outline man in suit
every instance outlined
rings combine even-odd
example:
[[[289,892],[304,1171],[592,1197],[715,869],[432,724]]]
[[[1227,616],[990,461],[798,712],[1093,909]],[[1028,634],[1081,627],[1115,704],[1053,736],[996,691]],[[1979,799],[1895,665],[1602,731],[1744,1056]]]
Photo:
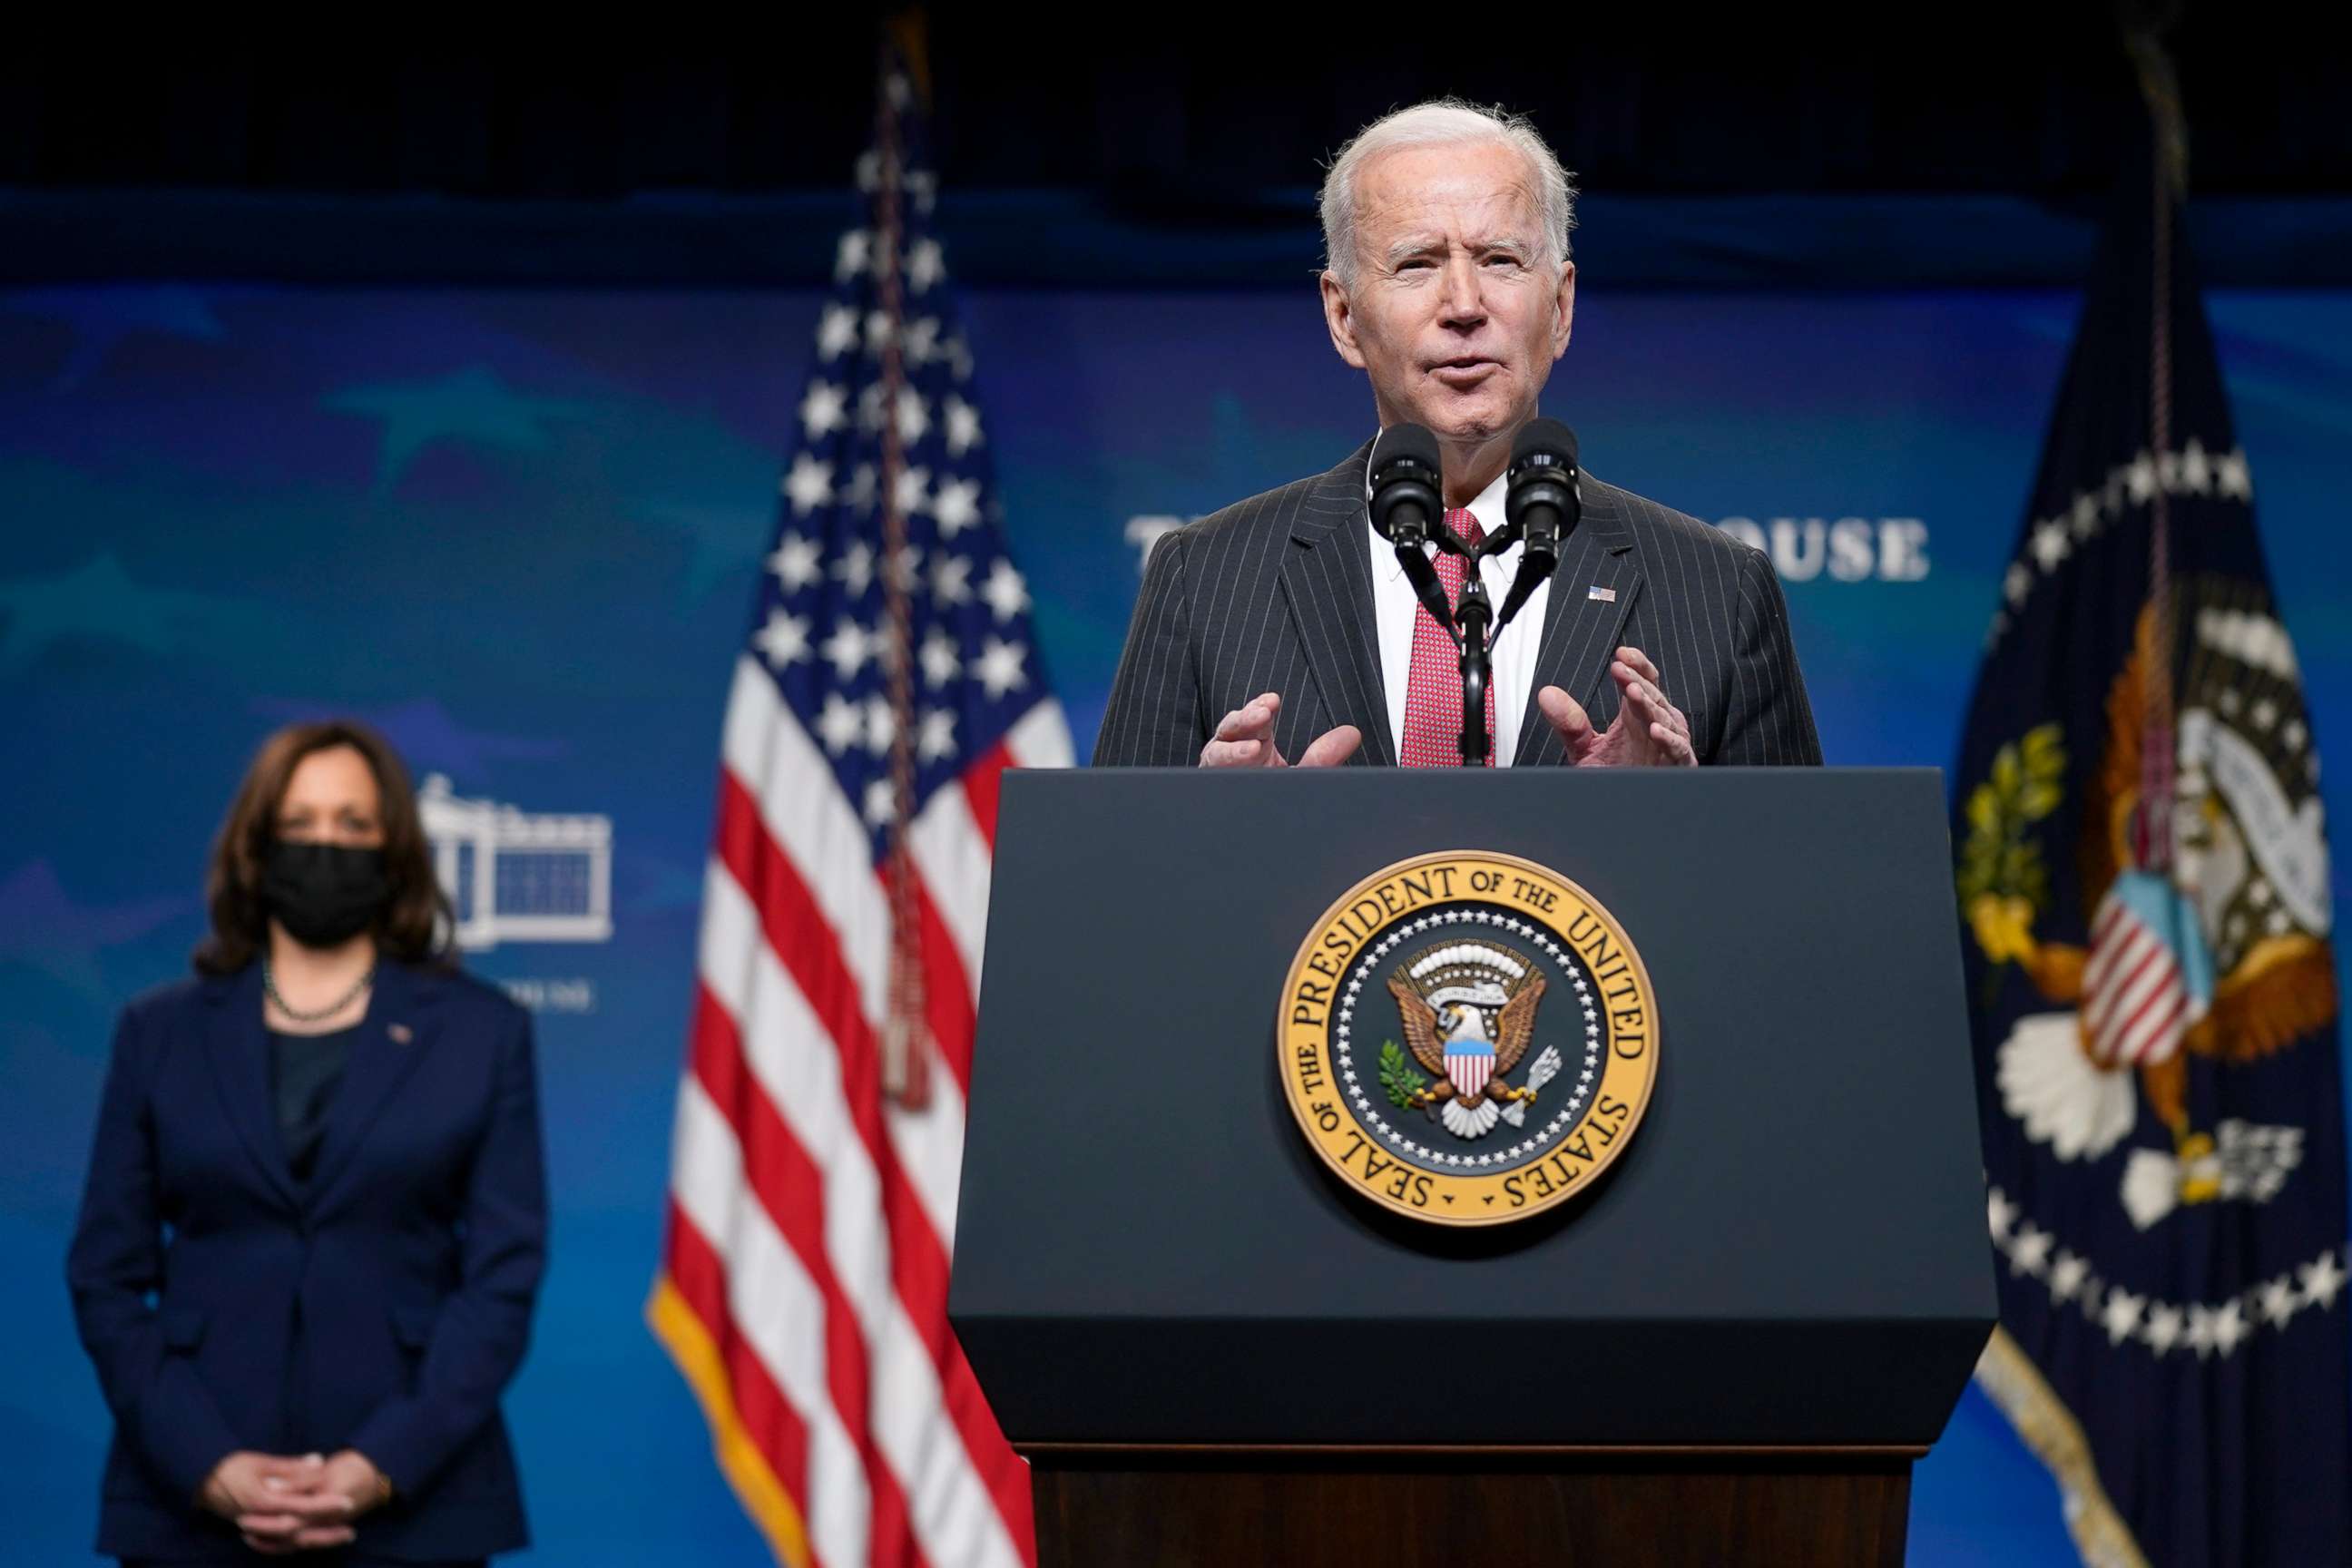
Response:
[[[1368,444],[1330,470],[1237,503],[1164,537],[1153,551],[1093,758],[1097,765],[1254,765],[1457,763],[1462,693],[1454,649],[1368,516]],[[1568,247],[1574,193],[1565,171],[1528,122],[1449,100],[1402,110],[1365,130],[1334,162],[1321,196],[1328,267],[1319,280],[1328,331],[1342,360],[1368,374],[1381,426],[1419,422],[1439,437],[1447,523],[1473,543],[1502,526],[1508,454],[1570,336],[1576,272]],[[1819,763],[1821,752],[1776,574],[1763,554],[1715,529],[1585,475],[1580,523],[1564,542],[1558,570],[1495,640],[1486,721],[1497,764]],[[1490,595],[1504,600],[1524,546],[1482,563]],[[1462,557],[1433,556],[1450,600],[1459,592]]]

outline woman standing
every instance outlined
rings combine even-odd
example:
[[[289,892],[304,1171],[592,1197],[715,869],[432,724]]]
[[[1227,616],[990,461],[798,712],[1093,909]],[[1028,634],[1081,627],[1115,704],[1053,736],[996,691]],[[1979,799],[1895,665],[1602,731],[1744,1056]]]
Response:
[[[497,990],[457,973],[446,950],[451,925],[404,770],[383,739],[354,722],[293,725],[268,738],[250,767],[214,847],[207,889],[212,931],[194,958],[198,976],[134,1000],[119,1020],[68,1273],[81,1337],[115,1416],[96,1544],[130,1563],[248,1561],[257,1552],[344,1564],[473,1563],[527,1542],[517,1475],[498,1400],[521,1360],[543,1264],[547,1212],[529,1016]]]

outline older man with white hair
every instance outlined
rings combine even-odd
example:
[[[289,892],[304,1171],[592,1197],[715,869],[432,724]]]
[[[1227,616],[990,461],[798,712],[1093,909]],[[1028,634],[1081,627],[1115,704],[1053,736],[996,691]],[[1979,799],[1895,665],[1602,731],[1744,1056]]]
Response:
[[[1368,444],[1330,470],[1237,503],[1162,538],[1153,551],[1093,759],[1097,765],[1441,764],[1457,762],[1463,692],[1453,647],[1368,514]],[[1450,100],[1398,110],[1364,130],[1334,161],[1322,190],[1324,314],[1334,348],[1370,380],[1380,426],[1420,423],[1439,439],[1448,525],[1474,545],[1503,526],[1506,470],[1516,434],[1535,416],[1549,370],[1570,343],[1576,270],[1569,250],[1575,193],[1568,173],[1528,121]],[[1494,641],[1486,720],[1493,762],[1511,764],[1819,763],[1821,752],[1776,574],[1762,553],[1704,524],[1587,475],[1580,525],[1563,542],[1558,570]],[[1491,598],[1505,598],[1525,546],[1517,544],[1479,564]],[[1461,555],[1433,555],[1451,601],[1467,569]]]

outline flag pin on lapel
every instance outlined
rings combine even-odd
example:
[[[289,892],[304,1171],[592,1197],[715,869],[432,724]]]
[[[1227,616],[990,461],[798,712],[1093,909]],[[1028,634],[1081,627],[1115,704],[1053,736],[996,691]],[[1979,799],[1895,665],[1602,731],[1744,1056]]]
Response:
[[[1594,584],[1588,587],[1588,600],[1591,602],[1614,603],[1617,597],[1616,592],[1613,588]]]
[[[399,1045],[409,1045],[413,1040],[414,1037],[412,1029],[404,1024],[395,1023],[389,1026],[387,1033],[393,1042]]]

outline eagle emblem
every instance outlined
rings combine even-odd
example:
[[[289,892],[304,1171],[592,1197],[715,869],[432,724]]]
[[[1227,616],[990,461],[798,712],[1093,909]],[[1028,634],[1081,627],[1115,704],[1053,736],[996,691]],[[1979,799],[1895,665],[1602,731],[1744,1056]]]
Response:
[[[1497,852],[1471,849],[1420,853],[1366,876],[1328,907],[1300,945],[1283,985],[1276,1044],[1285,1100],[1314,1154],[1346,1188],[1395,1215],[1447,1226],[1509,1224],[1568,1202],[1624,1152],[1653,1094],[1660,1049],[1657,1003],[1646,971],[1623,927],[1581,887],[1538,863]]]
[[[1558,1051],[1549,1048],[1538,1060],[1522,1088],[1505,1082],[1530,1047],[1537,1010],[1549,983],[1507,948],[1475,940],[1438,944],[1415,953],[1387,978],[1412,1057],[1435,1082],[1404,1090],[1404,1103],[1423,1110],[1461,1139],[1481,1138],[1501,1120],[1522,1125],[1527,1107],[1560,1065]]]
[[[1959,878],[1964,908],[1980,951],[1996,965],[2013,962],[2055,1010],[2020,1016],[1998,1051],[1996,1078],[2005,1110],[2062,1161],[2101,1159],[2136,1130],[2143,1100],[2170,1135],[2171,1150],[2133,1148],[2125,1165],[2118,1197],[2135,1225],[2145,1231],[2186,1205],[2221,1201],[2268,1203],[2303,1161],[2303,1129],[2229,1119],[2200,1127],[2189,1087],[2192,1061],[2225,1069],[2261,1062],[2312,1037],[2336,1016],[2327,854],[2291,645],[2264,602],[2208,583],[2204,606],[2180,612],[2199,645],[2179,686],[2177,734],[2168,755],[2147,756],[2144,721],[2148,672],[2158,661],[2152,614],[2142,608],[2131,654],[2108,692],[2105,743],[2082,806],[2089,832],[2079,858],[2091,923],[2087,943],[2050,940],[2032,928],[2048,903],[2050,875],[2032,827],[2059,808],[2068,764],[2059,726],[2047,723],[2003,750],[1968,803],[1972,833]],[[2135,837],[2162,823],[2169,863],[2159,872],[2137,865]],[[2168,811],[2149,811],[2149,762],[2158,760]]]

